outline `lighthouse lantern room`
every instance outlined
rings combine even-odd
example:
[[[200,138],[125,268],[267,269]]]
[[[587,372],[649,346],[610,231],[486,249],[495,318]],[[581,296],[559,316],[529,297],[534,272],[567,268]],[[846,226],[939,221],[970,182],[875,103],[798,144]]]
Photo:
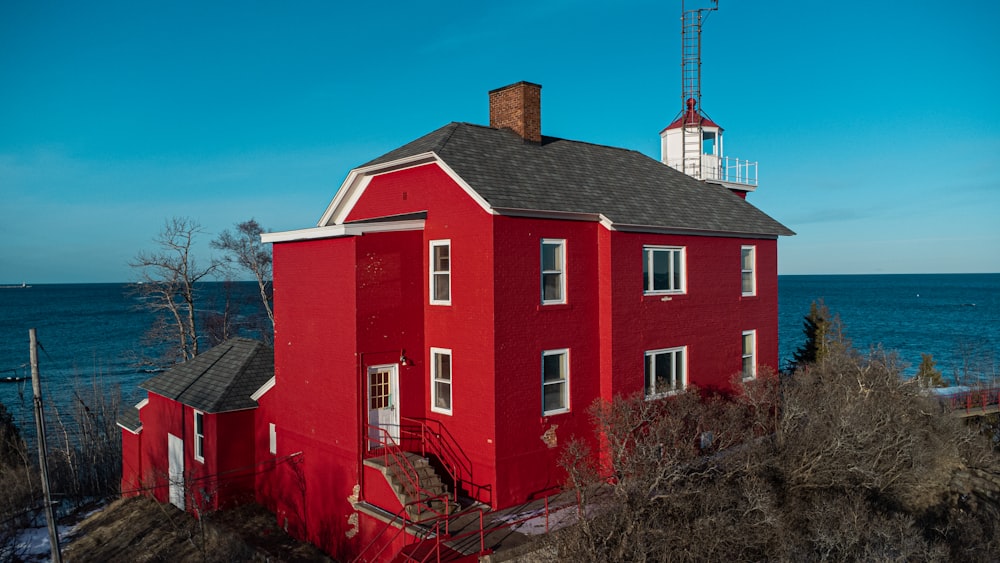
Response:
[[[661,162],[700,180],[721,184],[743,197],[757,188],[757,163],[726,156],[724,151],[722,127],[710,119],[701,109],[701,30],[708,13],[718,9],[718,0],[712,0],[712,7],[686,10],[682,1],[682,93],[683,107],[679,115],[661,132]]]

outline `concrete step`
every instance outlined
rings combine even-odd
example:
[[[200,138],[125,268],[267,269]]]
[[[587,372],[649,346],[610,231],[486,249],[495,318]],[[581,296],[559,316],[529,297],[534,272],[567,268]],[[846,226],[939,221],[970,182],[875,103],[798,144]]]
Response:
[[[428,500],[448,494],[448,487],[430,464],[429,460],[413,452],[400,452],[396,455],[405,458],[405,462],[399,461],[391,456],[366,459],[364,462],[367,466],[375,468],[384,476],[387,482],[401,504],[407,506],[407,513],[411,520],[420,521],[438,517],[443,514],[456,511],[458,506],[438,499]],[[416,503],[417,499],[427,499],[427,507]],[[420,491],[413,490],[415,481]]]

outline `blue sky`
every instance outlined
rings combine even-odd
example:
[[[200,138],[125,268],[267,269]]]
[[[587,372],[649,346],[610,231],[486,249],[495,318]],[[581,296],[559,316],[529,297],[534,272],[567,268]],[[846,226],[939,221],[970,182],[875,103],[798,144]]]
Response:
[[[522,79],[542,84],[543,134],[629,148],[659,158],[658,132],[680,111],[680,1],[590,2],[519,0],[504,2],[61,2],[6,0],[0,8],[0,283],[113,282],[134,279],[125,263],[152,240],[169,216],[193,217],[207,230],[200,251],[206,257],[211,236],[251,216],[273,231],[313,226],[351,168],[451,121],[488,124],[487,91]],[[726,154],[760,162],[760,187],[749,200],[799,233],[780,242],[780,274],[1000,272],[1000,3],[989,1],[924,1],[754,2],[723,0],[704,26],[703,107],[726,131]]]

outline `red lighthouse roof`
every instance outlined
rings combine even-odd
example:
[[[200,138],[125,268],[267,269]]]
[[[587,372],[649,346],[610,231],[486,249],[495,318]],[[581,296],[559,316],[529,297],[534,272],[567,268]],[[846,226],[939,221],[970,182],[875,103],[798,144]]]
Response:
[[[720,126],[702,113],[700,109],[696,109],[696,100],[690,97],[687,101],[687,108],[684,113],[668,125],[663,131],[678,128],[687,125],[695,126],[700,125],[704,127],[716,127],[722,130]]]

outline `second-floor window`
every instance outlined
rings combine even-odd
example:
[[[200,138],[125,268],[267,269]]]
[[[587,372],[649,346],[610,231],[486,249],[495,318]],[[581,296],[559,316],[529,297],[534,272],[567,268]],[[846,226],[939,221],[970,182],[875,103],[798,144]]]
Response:
[[[451,273],[450,266],[450,240],[444,240],[430,241],[430,304],[451,305],[450,288]]]
[[[649,294],[676,293],[684,293],[686,289],[685,258],[684,247],[647,246],[643,250],[643,261],[644,293]]]
[[[683,390],[686,386],[686,378],[685,347],[672,348],[645,352],[644,382],[645,388],[645,397],[650,398],[657,398]]]
[[[543,304],[557,304],[566,302],[565,250],[565,240],[543,239],[541,243],[541,291]]]
[[[742,294],[745,296],[751,296],[756,294],[755,265],[755,246],[741,246],[741,276]]]

